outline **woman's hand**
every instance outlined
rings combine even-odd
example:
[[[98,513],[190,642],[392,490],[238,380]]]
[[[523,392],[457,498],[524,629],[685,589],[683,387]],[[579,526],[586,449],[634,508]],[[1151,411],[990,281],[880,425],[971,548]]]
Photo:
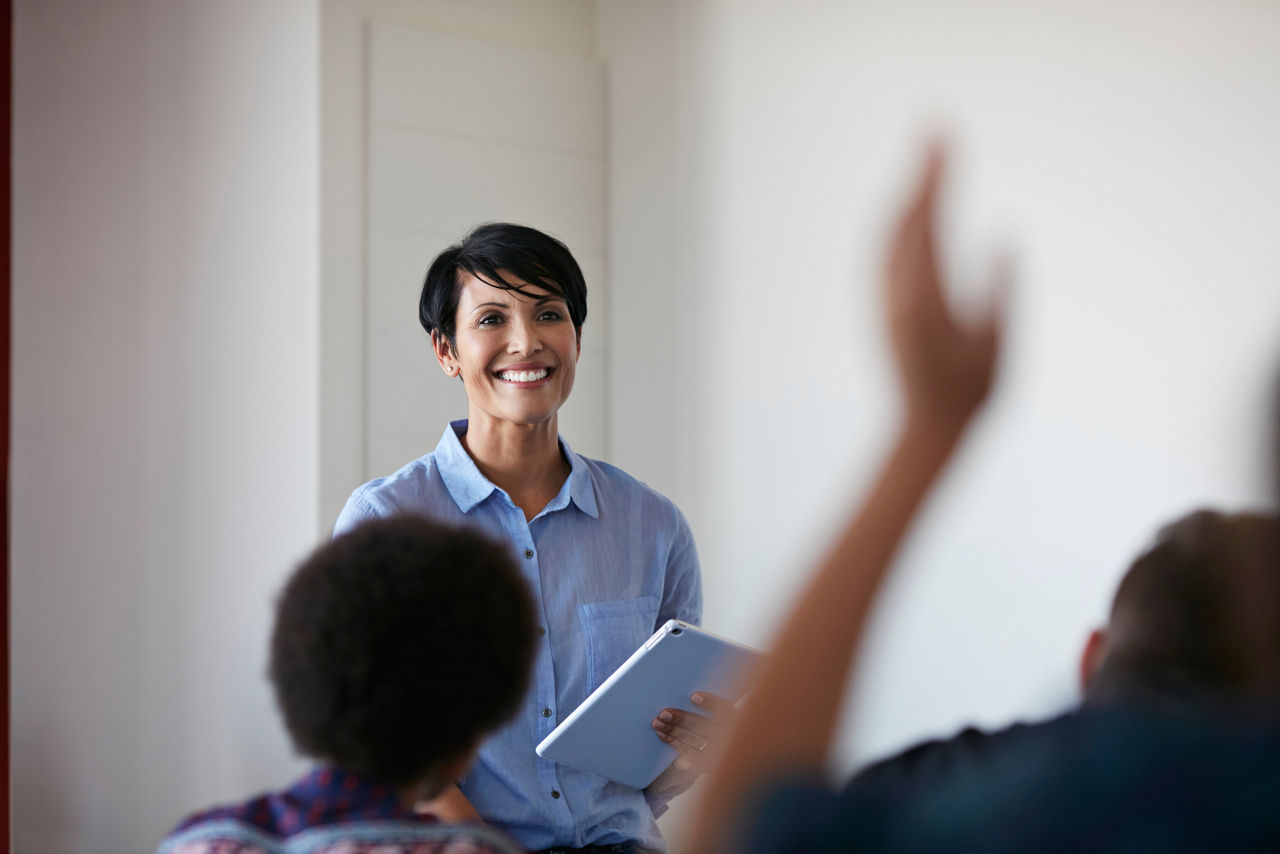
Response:
[[[961,428],[990,392],[998,355],[1006,274],[1002,269],[995,277],[996,299],[984,315],[971,324],[962,323],[948,307],[938,263],[934,221],[944,159],[940,148],[934,147],[929,153],[920,182],[891,238],[884,277],[890,334],[907,404],[908,423],[945,428]]]
[[[676,749],[679,756],[648,788],[656,792],[690,784],[699,776],[712,770],[718,765],[728,734],[737,718],[738,711],[731,701],[707,692],[696,692],[691,697],[692,702],[709,713],[704,715],[673,708],[663,709],[651,723],[658,737]]]

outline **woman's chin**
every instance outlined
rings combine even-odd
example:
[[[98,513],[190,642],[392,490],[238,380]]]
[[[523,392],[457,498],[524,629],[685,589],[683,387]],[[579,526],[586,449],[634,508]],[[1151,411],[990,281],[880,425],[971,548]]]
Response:
[[[500,429],[504,427],[509,427],[530,429],[545,426],[555,428],[557,420],[558,409],[515,409],[494,413],[485,413],[482,417],[490,426]],[[474,425],[477,419],[473,416],[471,420]]]

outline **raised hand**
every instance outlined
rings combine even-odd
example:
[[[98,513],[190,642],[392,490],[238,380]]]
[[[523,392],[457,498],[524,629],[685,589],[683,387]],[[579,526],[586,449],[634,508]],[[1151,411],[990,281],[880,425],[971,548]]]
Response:
[[[906,399],[907,416],[868,494],[844,526],[784,622],[757,683],[730,735],[719,771],[710,777],[693,827],[690,850],[722,854],[742,850],[752,829],[752,807],[766,790],[804,773],[819,777],[827,765],[845,688],[860,650],[868,616],[896,552],[920,506],[956,448],[970,420],[992,388],[1002,326],[998,303],[973,325],[959,322],[947,305],[937,259],[934,219],[942,168],[941,151],[930,151],[920,180],[890,237],[885,270],[886,304],[894,354]]]
[[[971,325],[959,322],[947,303],[937,257],[935,215],[944,162],[942,150],[935,145],[928,153],[918,187],[909,200],[891,240],[885,270],[886,301],[893,348],[906,399],[908,419],[923,424],[958,428],[974,413],[991,389],[999,349],[1004,281],[994,281],[997,297],[983,316]]]

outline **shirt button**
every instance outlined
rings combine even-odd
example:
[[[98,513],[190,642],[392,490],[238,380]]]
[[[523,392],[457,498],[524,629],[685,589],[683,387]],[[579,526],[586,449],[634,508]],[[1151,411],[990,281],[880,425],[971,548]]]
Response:
[[[541,711],[544,717],[551,717],[552,712],[549,708],[545,708]]]
[[[544,636],[546,635],[546,631],[545,627],[539,626],[538,629],[538,635],[540,636]]]
[[[551,795],[554,799],[558,799],[561,797],[561,793],[557,790],[552,790]]]
[[[526,549],[524,552],[524,557],[527,559],[532,559],[534,555],[534,551],[530,549]]]

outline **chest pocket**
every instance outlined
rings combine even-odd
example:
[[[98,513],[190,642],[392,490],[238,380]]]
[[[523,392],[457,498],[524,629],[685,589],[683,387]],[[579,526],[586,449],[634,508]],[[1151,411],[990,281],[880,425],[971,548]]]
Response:
[[[579,617],[587,642],[588,673],[590,680],[589,690],[596,688],[646,640],[653,634],[660,600],[656,595],[631,599],[582,604],[578,607]]]

